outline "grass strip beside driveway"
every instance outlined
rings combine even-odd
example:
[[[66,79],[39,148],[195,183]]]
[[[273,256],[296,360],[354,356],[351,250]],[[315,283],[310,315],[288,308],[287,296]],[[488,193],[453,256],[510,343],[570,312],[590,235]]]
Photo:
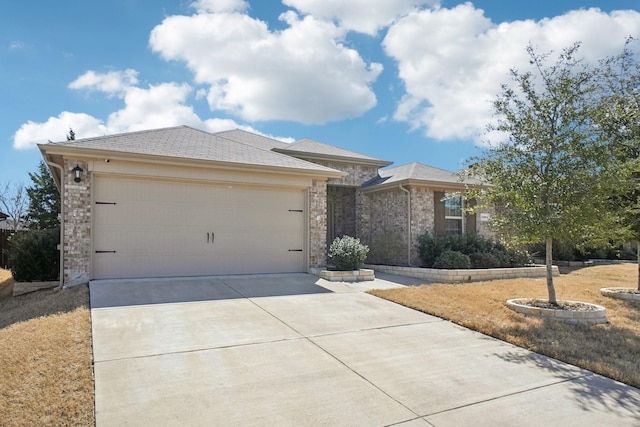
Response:
[[[640,388],[640,304],[626,302],[602,296],[599,291],[602,287],[635,287],[637,282],[637,264],[629,263],[591,267],[575,270],[554,279],[558,299],[581,301],[603,305],[607,310],[608,324],[585,326],[540,320],[526,317],[507,308],[505,302],[509,298],[547,298],[545,279],[524,279],[502,280],[462,284],[436,284],[385,290],[373,290],[372,294],[420,311],[434,315],[499,339],[583,368]]]
[[[0,403],[1,425],[6,426],[94,426],[94,390],[91,345],[91,326],[87,285],[61,291],[47,290],[11,297],[12,280],[8,271],[0,270]]]

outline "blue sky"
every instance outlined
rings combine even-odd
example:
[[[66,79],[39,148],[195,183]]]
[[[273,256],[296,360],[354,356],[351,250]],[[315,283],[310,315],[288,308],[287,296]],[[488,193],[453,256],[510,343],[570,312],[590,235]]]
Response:
[[[120,0],[102,1],[68,0],[57,2],[25,0],[2,4],[0,16],[0,185],[8,181],[29,183],[28,172],[35,171],[41,155],[35,144],[63,140],[72,126],[78,138],[184,124],[212,131],[239,127],[286,140],[311,138],[401,164],[415,161],[455,171],[484,144],[483,128],[491,119],[490,103],[511,67],[527,68],[525,48],[529,41],[542,50],[559,50],[578,40],[583,43],[581,52],[589,62],[619,52],[627,36],[640,37],[640,0],[581,0],[546,1],[481,0],[470,2],[447,0],[281,0]]]

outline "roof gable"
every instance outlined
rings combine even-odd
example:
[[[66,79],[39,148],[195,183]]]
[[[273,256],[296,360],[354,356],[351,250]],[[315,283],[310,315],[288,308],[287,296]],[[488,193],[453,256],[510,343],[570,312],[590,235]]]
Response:
[[[408,164],[386,169],[379,170],[379,176],[362,185],[365,187],[372,187],[397,183],[405,183],[409,181],[427,184],[435,184],[457,186],[468,184],[478,184],[479,182],[472,180],[465,180],[461,181],[459,177],[456,173],[446,170],[430,166],[418,162],[414,162]]]
[[[306,138],[291,144],[287,144],[285,148],[276,148],[275,151],[305,158],[322,158],[332,160],[355,161],[376,164],[382,166],[386,166],[392,163],[379,159],[317,141]]]

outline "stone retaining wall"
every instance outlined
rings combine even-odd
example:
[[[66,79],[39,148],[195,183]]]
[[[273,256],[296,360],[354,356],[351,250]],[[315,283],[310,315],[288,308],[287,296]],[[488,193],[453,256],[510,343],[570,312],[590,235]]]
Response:
[[[417,278],[432,282],[459,283],[492,280],[522,278],[538,278],[546,276],[546,266],[537,266],[517,268],[474,269],[466,269],[452,270],[394,266],[378,265],[365,265],[365,268],[372,269],[381,272]],[[557,266],[553,266],[553,275],[558,277],[559,271]]]
[[[340,271],[317,269],[310,269],[311,273],[324,279],[333,282],[348,282],[371,281],[375,280],[375,274],[373,269],[362,269],[350,271]]]

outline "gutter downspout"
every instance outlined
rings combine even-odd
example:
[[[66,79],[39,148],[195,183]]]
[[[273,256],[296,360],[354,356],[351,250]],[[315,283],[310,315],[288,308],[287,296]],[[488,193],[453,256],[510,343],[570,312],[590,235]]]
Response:
[[[411,226],[411,194],[408,189],[404,188],[402,184],[398,184],[400,189],[407,194],[407,266],[411,266]]]
[[[60,217],[60,247],[59,252],[60,262],[60,285],[55,289],[58,290],[63,289],[64,281],[64,216],[65,209],[64,208],[64,191],[62,190],[64,186],[64,170],[63,166],[59,165],[48,160],[45,160],[49,166],[60,170],[60,189],[59,187],[60,195]]]

